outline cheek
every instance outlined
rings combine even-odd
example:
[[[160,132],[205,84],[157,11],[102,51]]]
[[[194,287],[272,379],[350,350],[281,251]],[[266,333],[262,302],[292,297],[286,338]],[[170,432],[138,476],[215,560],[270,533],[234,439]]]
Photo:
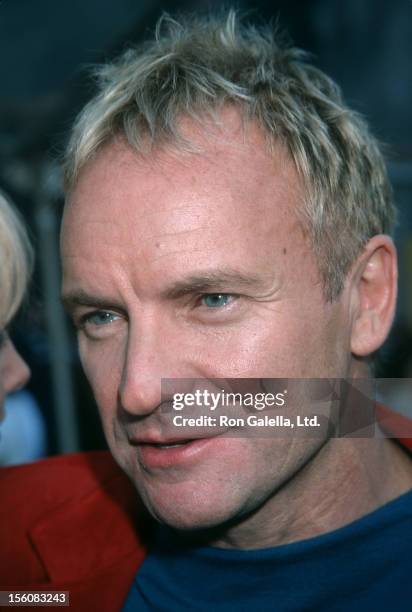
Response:
[[[208,378],[214,378],[227,377],[232,378],[248,376],[254,371],[259,348],[260,340],[255,332],[247,328],[243,327],[241,328],[234,328],[219,334],[212,334],[200,343],[196,351],[193,351],[193,344],[189,349],[191,356],[188,361],[191,359],[192,363],[198,362],[200,374]]]
[[[85,373],[94,394],[94,396],[104,421],[112,416],[116,409],[118,391],[121,379],[123,363],[124,353],[122,344],[114,339],[108,339],[98,342],[91,342],[81,338],[79,342],[79,350],[81,362]]]
[[[323,303],[315,309],[294,300],[290,300],[278,305],[265,313],[256,323],[248,348],[249,356],[253,369],[251,374],[259,377],[300,378],[329,376],[333,372],[338,371],[339,366],[336,362],[336,355],[342,353],[342,348],[339,336],[339,326],[335,317]]]
[[[283,362],[282,354],[291,351],[291,347],[297,344],[294,340],[294,336],[301,337],[300,330],[294,329],[292,324],[291,317],[286,308],[282,311],[278,305],[252,304],[251,311],[239,321],[226,325],[196,329],[182,329],[179,334],[179,356],[182,366],[186,366],[188,373],[192,367],[201,375],[210,378],[262,377],[281,376],[280,368]]]
[[[258,377],[301,377],[308,362],[304,345],[314,354],[318,352],[313,348],[314,340],[317,336],[308,329],[304,318],[294,313],[287,304],[277,306],[259,306],[247,322],[242,321],[242,325],[236,325],[217,334],[211,334],[198,348],[198,354],[202,356],[203,371],[211,377]]]

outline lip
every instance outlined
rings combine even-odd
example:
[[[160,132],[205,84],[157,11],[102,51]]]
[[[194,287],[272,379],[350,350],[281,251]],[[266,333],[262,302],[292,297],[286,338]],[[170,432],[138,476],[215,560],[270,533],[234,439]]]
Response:
[[[162,448],[152,443],[137,443],[139,456],[144,467],[148,469],[159,468],[168,468],[188,464],[197,461],[214,441],[217,437],[210,437],[208,438],[202,438],[192,439],[181,446],[166,448]],[[178,439],[174,441],[169,440],[161,443],[164,444],[170,444],[179,443]]]

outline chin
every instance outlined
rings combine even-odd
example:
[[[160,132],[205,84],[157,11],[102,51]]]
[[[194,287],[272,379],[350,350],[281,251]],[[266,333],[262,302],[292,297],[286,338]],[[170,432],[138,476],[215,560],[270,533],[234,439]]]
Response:
[[[179,531],[203,531],[215,529],[232,520],[238,514],[234,508],[222,503],[222,498],[213,500],[213,496],[192,494],[191,497],[185,496],[177,496],[175,504],[170,497],[155,495],[147,495],[141,492],[141,496],[146,507],[152,516],[159,522]]]

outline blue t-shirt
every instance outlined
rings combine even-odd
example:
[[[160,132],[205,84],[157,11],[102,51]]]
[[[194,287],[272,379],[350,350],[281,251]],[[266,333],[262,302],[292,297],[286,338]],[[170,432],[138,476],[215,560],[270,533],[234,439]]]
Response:
[[[171,529],[160,527],[153,547],[137,573],[123,608],[123,612],[167,611],[254,612],[273,610],[277,612],[306,611],[324,611],[377,612],[412,611],[412,490],[351,524],[323,535],[297,542],[266,549],[250,550],[237,550],[185,545]]]

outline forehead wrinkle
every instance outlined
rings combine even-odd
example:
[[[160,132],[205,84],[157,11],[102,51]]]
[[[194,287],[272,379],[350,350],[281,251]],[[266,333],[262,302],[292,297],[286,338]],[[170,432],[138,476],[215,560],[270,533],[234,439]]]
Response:
[[[94,246],[92,237],[89,242],[92,251],[83,250],[71,253],[63,253],[62,283],[63,291],[83,291],[87,294],[96,296],[105,293],[110,301],[121,303],[126,301],[131,289],[129,274],[129,262],[134,260],[133,254],[128,250],[122,249],[120,245],[116,246],[112,244],[105,245],[103,250],[99,247],[98,257],[93,250]]]
[[[166,203],[164,208],[160,205],[162,204],[158,202],[156,210],[152,207],[149,208],[145,207],[141,211],[139,208],[139,218],[144,219],[155,217],[162,215],[170,216],[171,212],[168,208]],[[179,205],[173,205],[173,212],[182,211],[186,211],[190,213],[198,210],[198,206],[192,203],[191,204]],[[136,208],[135,212],[137,212],[137,207],[141,205],[141,202],[136,203]]]
[[[206,226],[201,224],[200,226],[189,228],[191,229],[185,229],[159,233],[161,234],[154,234],[144,237],[146,238],[140,242],[143,244],[154,239],[160,240],[164,238],[172,237],[177,236],[181,236],[185,234],[188,234],[202,230],[204,230]]]
[[[146,244],[153,240],[160,241],[160,242],[165,239],[184,236],[213,229],[214,224],[214,220],[209,218],[207,222],[202,222],[198,225],[183,229],[179,229],[166,231],[160,230],[157,232],[145,236],[140,242],[141,246]],[[244,239],[248,237],[249,231],[251,226],[249,221],[239,222],[239,219],[235,220],[227,215],[226,221],[231,230],[242,231]],[[223,229],[219,229],[222,236],[219,237],[213,236],[214,244],[216,247],[221,241],[224,234]],[[266,223],[263,229],[265,233],[273,231],[272,225],[267,223]],[[247,206],[255,215],[256,208],[252,206]],[[200,251],[200,249],[190,247],[191,251],[196,252]],[[202,211],[199,211],[199,218],[201,215]],[[158,256],[164,258],[164,254]],[[159,259],[156,256],[154,260]],[[274,234],[275,239],[276,234]]]

